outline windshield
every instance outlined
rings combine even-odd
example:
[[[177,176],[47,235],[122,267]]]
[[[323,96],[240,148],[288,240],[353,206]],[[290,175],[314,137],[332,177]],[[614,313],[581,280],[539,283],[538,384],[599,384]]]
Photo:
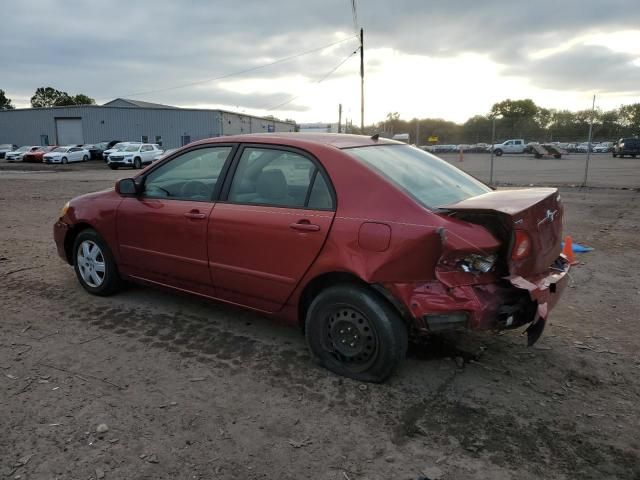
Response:
[[[130,145],[125,148],[124,151],[131,152],[135,152],[139,150],[140,146],[138,145]]]
[[[54,149],[53,148],[52,152],[66,152],[67,150],[67,148],[63,147],[58,147]]]
[[[9,144],[0,144],[0,149],[13,149],[13,145]]]
[[[406,145],[379,145],[345,149],[344,152],[359,160],[406,192],[424,206],[434,208],[490,192],[490,188],[462,171],[452,166],[445,161],[419,149]]]
[[[25,151],[29,150],[30,146],[23,146],[19,148],[15,151],[20,152],[27,152]]]

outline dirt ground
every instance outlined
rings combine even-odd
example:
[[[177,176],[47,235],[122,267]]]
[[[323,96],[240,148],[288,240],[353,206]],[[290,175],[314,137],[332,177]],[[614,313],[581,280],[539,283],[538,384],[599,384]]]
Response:
[[[198,299],[135,286],[112,298],[93,298],[80,287],[71,268],[56,256],[51,229],[61,206],[74,195],[111,187],[115,178],[127,176],[127,171],[112,172],[97,164],[49,168],[38,174],[39,166],[6,168],[0,164],[0,472],[0,479],[416,479],[422,476],[432,479],[640,479],[640,333],[637,325],[640,308],[640,215],[638,191],[562,188],[566,212],[565,230],[577,241],[595,247],[572,271],[572,281],[538,345],[528,349],[519,330],[500,335],[459,334],[412,347],[403,368],[384,385],[367,385],[338,377],[313,364],[299,330],[281,326],[259,316]]]

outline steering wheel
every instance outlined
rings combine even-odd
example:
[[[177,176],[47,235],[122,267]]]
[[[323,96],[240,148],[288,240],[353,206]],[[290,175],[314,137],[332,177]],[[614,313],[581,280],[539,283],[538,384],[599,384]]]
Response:
[[[198,181],[192,180],[194,181],[188,181],[183,184],[180,190],[180,196],[188,198],[201,197],[207,198],[211,195],[208,187],[204,182]]]

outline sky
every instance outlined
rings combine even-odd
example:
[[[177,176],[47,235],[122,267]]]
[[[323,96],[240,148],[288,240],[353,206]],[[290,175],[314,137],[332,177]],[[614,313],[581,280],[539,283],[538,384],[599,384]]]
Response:
[[[163,0],[25,0],[5,2],[0,33],[0,87],[18,108],[27,107],[36,88],[48,85],[71,94],[84,93],[102,103],[121,97],[185,107],[216,108],[294,119],[299,122],[337,122],[338,103],[343,104],[343,117],[360,124],[359,28],[364,28],[365,85],[365,124],[383,121],[388,112],[398,112],[401,118],[442,118],[458,122],[489,111],[493,103],[506,99],[532,98],[541,107],[576,110],[590,108],[593,95],[597,94],[596,106],[605,110],[640,101],[640,10],[636,0],[355,0],[356,16],[350,0],[245,0],[241,1],[201,0],[167,1]]]

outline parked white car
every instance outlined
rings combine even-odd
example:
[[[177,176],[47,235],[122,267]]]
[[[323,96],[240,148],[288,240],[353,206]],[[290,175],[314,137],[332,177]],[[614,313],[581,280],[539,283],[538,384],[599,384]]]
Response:
[[[90,153],[88,150],[75,146],[61,146],[63,147],[58,147],[43,155],[43,163],[59,163],[66,164],[72,162],[84,162],[88,161],[90,157]]]
[[[613,143],[611,142],[603,142],[593,147],[593,152],[598,153],[607,153],[612,152],[613,148]]]
[[[25,154],[37,151],[41,146],[22,146],[16,150],[5,153],[5,159],[10,162],[22,162]]]
[[[526,145],[524,139],[510,139],[502,143],[493,145],[493,150],[496,156],[500,156],[504,153],[524,153]]]
[[[126,146],[131,145],[140,145],[143,143],[141,142],[134,142],[124,141],[126,142],[121,142],[117,143],[111,148],[104,151],[103,152],[103,158],[105,162],[108,160],[108,156],[113,153],[123,150]]]
[[[131,167],[139,170],[144,165],[150,164],[160,156],[163,151],[154,144],[130,144],[122,149],[108,155],[107,161],[108,167],[115,170],[121,167]]]

